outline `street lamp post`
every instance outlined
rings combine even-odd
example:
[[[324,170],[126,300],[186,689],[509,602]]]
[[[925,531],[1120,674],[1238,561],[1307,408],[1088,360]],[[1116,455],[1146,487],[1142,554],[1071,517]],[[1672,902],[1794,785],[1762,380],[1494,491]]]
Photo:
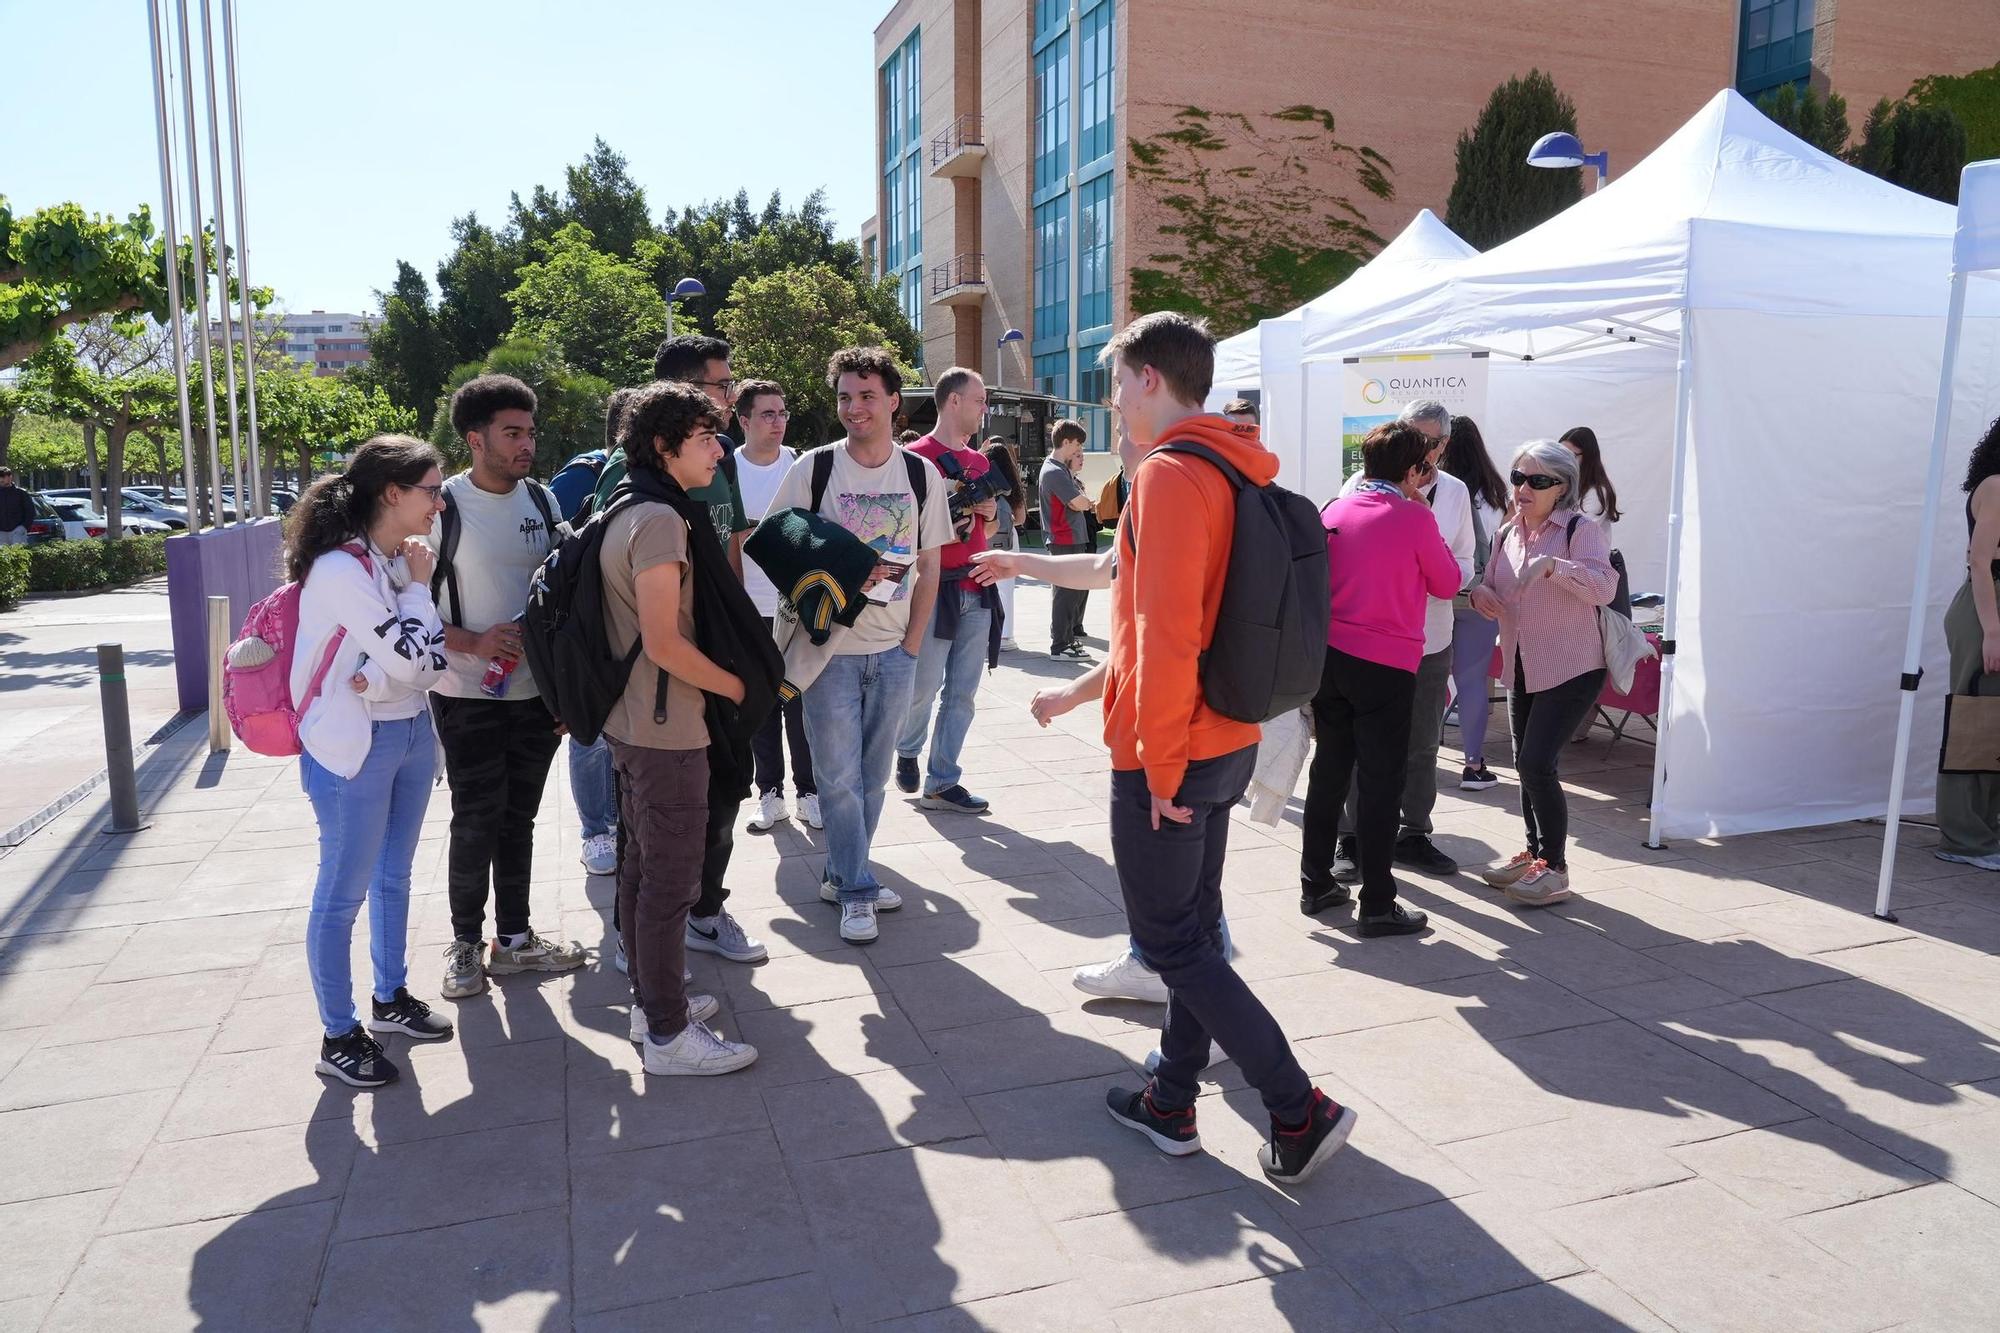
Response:
[[[1008,344],[1023,342],[1026,338],[1022,331],[1016,328],[1010,328],[1004,332],[997,341],[998,357],[998,373],[996,383],[997,388],[1004,389],[1005,356]]]
[[[1593,192],[1602,188],[1608,178],[1608,152],[1586,153],[1577,135],[1558,130],[1542,136],[1532,147],[1526,160],[1532,166],[1553,169],[1565,169],[1588,165],[1595,168]]]
[[[697,279],[688,276],[677,282],[667,302],[666,332],[669,339],[675,336],[673,309],[673,302],[681,299],[706,295],[705,286]]]

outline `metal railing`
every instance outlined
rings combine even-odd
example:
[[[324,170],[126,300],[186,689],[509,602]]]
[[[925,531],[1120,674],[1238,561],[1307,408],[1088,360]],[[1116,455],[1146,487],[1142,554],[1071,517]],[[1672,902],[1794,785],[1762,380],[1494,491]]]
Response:
[[[930,269],[930,295],[934,299],[955,288],[984,285],[983,254],[973,253],[959,255]]]
[[[969,113],[961,116],[945,129],[933,137],[931,144],[931,165],[934,167],[968,146],[984,147],[980,116]]]

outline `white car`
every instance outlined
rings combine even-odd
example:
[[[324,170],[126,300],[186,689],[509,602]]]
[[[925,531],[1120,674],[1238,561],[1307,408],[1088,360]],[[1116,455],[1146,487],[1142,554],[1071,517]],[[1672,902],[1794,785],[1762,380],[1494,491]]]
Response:
[[[71,540],[106,537],[108,530],[107,519],[103,514],[91,508],[89,501],[49,495],[48,500],[63,521],[64,537]],[[125,513],[121,518],[121,532],[131,534],[172,532],[172,528],[161,522]]]

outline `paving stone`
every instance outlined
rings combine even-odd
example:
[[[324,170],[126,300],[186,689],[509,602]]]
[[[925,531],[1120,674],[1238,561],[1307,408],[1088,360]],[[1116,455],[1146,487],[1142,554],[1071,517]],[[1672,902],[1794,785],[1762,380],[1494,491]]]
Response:
[[[1872,980],[1842,980],[1804,990],[1763,997],[1760,1002],[1767,1008],[1835,1038],[1856,1052],[1885,1057],[1932,1081],[1948,1085],[2000,1077],[2000,1038],[1974,1027],[1958,1015],[1938,1009]]]
[[[195,860],[184,860],[163,865],[122,865],[114,868],[70,871],[46,885],[43,905],[54,906],[148,902],[174,896],[198,866]]]
[[[1011,1088],[1127,1073],[1130,1066],[1117,1049],[1104,1041],[1081,1013],[1061,1012],[1023,1016],[941,1031],[929,1036],[930,1047],[961,1097]]]
[[[134,930],[130,925],[63,932],[18,934],[0,938],[0,976],[9,977],[19,973],[102,966],[117,954]]]
[[[569,1324],[570,1249],[565,1209],[551,1209],[436,1228],[412,1234],[341,1242],[329,1250],[314,1312],[315,1325],[331,1329],[438,1329],[475,1326],[483,1330],[539,1331]]]
[[[1245,1188],[1055,1223],[1053,1229],[1078,1272],[1092,1273],[1108,1305],[1123,1306],[1268,1277],[1290,1270],[1319,1266],[1319,1260],[1262,1195]]]
[[[1840,1262],[1779,1223],[1764,1218],[1710,1182],[1697,1180],[1579,1205],[1543,1216],[1544,1225],[1589,1265],[1671,1325],[1683,1328],[1810,1328],[1828,1333],[1882,1329],[1914,1315],[1918,1309],[1907,1293],[1887,1291],[1868,1274]]]
[[[1074,968],[1108,960],[1128,945],[1128,924],[1122,911],[1050,923],[1020,918],[997,920],[996,925],[1011,946],[1038,971]]]
[[[1401,1333],[1672,1333],[1672,1329],[1599,1274],[1583,1273],[1480,1298],[1398,1321]]]
[[[1541,933],[1518,933],[1501,941],[1500,954],[1504,961],[1574,991],[1585,992],[1670,978],[1676,969],[1641,952],[1587,930],[1579,931],[1564,927],[1559,917],[1544,918],[1551,927]]]
[[[885,991],[879,994],[783,1008],[764,1008],[733,1016],[738,1036],[759,1048],[757,1064],[731,1077],[765,1087],[821,1081],[836,1075],[855,1075],[934,1062],[935,1056],[910,1022]]]
[[[898,1004],[921,1033],[934,1033],[951,1028],[1073,1008],[1072,1003],[1046,982],[1019,955],[997,954],[954,959],[883,969],[882,976]]]
[[[298,1125],[155,1144],[141,1158],[102,1225],[105,1232],[137,1231],[338,1198],[346,1187],[353,1160],[362,1147],[350,1121],[325,1119]]]
[[[1552,1125],[1533,1126],[1448,1144],[1439,1150],[1469,1177],[1494,1194],[1525,1211],[1538,1212],[1691,1178],[1695,1171],[1657,1148],[1634,1140],[1625,1116],[1594,1113],[1591,1107],[1579,1107],[1570,1118]]]
[[[1496,971],[1430,984],[1422,990],[1451,999],[1454,1003],[1442,1015],[1457,1020],[1489,1042],[1604,1021],[1612,1016],[1610,1011],[1587,999],[1556,983],[1506,966]]]
[[[1542,1087],[1490,1045],[1456,1024],[1439,1018],[1322,1038],[1301,1045],[1311,1054],[1300,1057],[1311,1069],[1333,1069],[1433,1145],[1566,1119],[1572,1110],[1565,1100]]]
[[[770,1127],[762,1085],[738,1075],[696,1078],[648,1076],[638,1071],[577,1083],[568,1091],[566,1116],[571,1154],[575,1158],[663,1146]]]
[[[1642,983],[1592,992],[1590,1001],[1611,1013],[1635,1020],[1646,1020],[1735,1002],[1738,997],[1711,984],[1685,975],[1677,975],[1666,980]]]
[[[1518,1211],[1491,1195],[1476,1195],[1348,1222],[1306,1233],[1311,1242],[1378,1313],[1397,1317],[1579,1272],[1587,1266]]]
[[[0,1203],[104,1189],[122,1184],[154,1136],[174,1096],[171,1091],[148,1091],[65,1105],[43,1107],[0,1113]]]
[[[109,982],[252,965],[259,962],[271,934],[278,927],[279,912],[256,912],[230,916],[204,916],[196,920],[166,921],[139,927],[97,978]]]
[[[1721,937],[1734,933],[1727,924],[1706,912],[1680,905],[1645,889],[1629,887],[1587,891],[1562,907],[1565,922],[1633,949],[1641,950]]]
[[[1936,1176],[1822,1120],[1812,1119],[1669,1149],[1671,1156],[1762,1213],[1777,1217],[1790,1217],[1845,1205],[1933,1182]]]
[[[212,1029],[224,1021],[229,1014],[247,972],[243,969],[227,969],[124,982],[106,982],[88,987],[63,1016],[51,1024],[44,1043],[51,1046],[194,1029]]]
[[[843,954],[803,954],[790,960],[785,967],[734,968],[725,974],[728,997],[733,1010],[740,1014],[776,1007],[784,1008],[882,993],[886,990],[877,972],[866,960],[864,947],[851,947]],[[896,923],[892,915],[881,928],[893,929]]]
[[[777,1333],[836,1327],[839,1315],[824,1281],[817,1273],[804,1273],[715,1292],[702,1293],[665,1301],[650,1302],[577,1318],[574,1326],[578,1333],[655,1333],[666,1328],[681,1333],[735,1333],[739,1330],[770,1330]]]
[[[100,1237],[92,1243],[43,1327],[92,1333],[111,1328],[180,1329],[273,1329],[305,1327],[313,1296],[310,1281],[278,1280],[278,1276],[316,1272],[337,1205],[326,1201],[222,1220]]]
[[[1924,1142],[1936,1152],[1942,1174],[1961,1187],[1994,1204],[2000,1204],[2000,1108],[1959,1117],[1927,1127],[1923,1135]]]
[[[1340,1276],[1324,1268],[1298,1270],[1124,1308],[1114,1315],[1115,1328],[1133,1333],[1153,1333],[1163,1327],[1223,1328],[1235,1333],[1366,1333],[1389,1328]]]
[[[27,1054],[0,1083],[0,1110],[68,1103],[154,1089],[180,1087],[200,1057],[210,1037],[204,1030],[125,1038],[65,1046],[42,1046]]]
[[[765,1094],[766,1107],[788,1161],[800,1163],[883,1151],[894,1147],[972,1137],[981,1129],[941,1068],[935,1065],[917,1065],[770,1089]]]
[[[2000,1251],[2000,1208],[1952,1185],[1938,1183],[1799,1218],[1792,1224],[1795,1231],[1880,1287],[1897,1293],[1934,1321],[1938,1330],[2000,1327],[2000,1287],[1993,1282],[1993,1256]]]
[[[954,884],[950,892],[973,908],[995,919],[1020,919],[1052,923],[1097,916],[1123,908],[1115,893],[1108,895],[1063,867],[1052,865],[1042,873],[1014,875],[1004,879],[975,879]]]
[[[165,1141],[329,1119],[352,1119],[358,1104],[373,1095],[314,1073],[320,1044],[317,1039],[305,1044],[236,1053],[209,1052],[197,1062],[159,1133]]]
[[[0,1206],[0,1304],[37,1296],[53,1299],[86,1249],[117,1192],[109,1189],[49,1197]]]
[[[561,1172],[546,1166],[563,1160],[563,1131],[558,1121],[455,1134],[450,1137],[389,1145],[358,1155],[346,1190],[336,1238],[342,1240],[420,1230],[484,1218],[507,1216],[563,1203],[569,1193]]]
[[[98,965],[30,971],[0,975],[0,1029],[42,1028],[59,1021],[69,1013],[102,971]]]
[[[1791,954],[1816,955],[1909,937],[1909,930],[1854,911],[1802,898],[1717,913],[1718,918]],[[1838,966],[1838,958],[1824,960]]]

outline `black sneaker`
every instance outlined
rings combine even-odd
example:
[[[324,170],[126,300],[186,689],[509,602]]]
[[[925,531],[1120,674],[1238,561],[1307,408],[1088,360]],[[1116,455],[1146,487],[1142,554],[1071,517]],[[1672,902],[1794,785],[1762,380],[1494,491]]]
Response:
[[[1149,1086],[1137,1092],[1121,1088],[1112,1088],[1107,1095],[1107,1109],[1115,1121],[1148,1137],[1161,1152],[1174,1156],[1185,1156],[1201,1150],[1193,1105],[1171,1112],[1161,1111],[1152,1101]]]
[[[1302,1182],[1316,1171],[1349,1140],[1357,1115],[1353,1109],[1339,1105],[1315,1087],[1311,1094],[1308,1119],[1302,1128],[1294,1130],[1283,1129],[1273,1119],[1270,1140],[1259,1153],[1259,1163],[1268,1178],[1280,1183],[1291,1184]]]
[[[342,1036],[323,1038],[321,1054],[316,1069],[317,1074],[329,1075],[357,1088],[378,1088],[395,1081],[400,1075],[399,1069],[387,1059],[381,1046],[358,1025]]]
[[[451,1022],[433,1011],[427,1004],[411,996],[406,988],[399,988],[390,1003],[372,999],[372,1015],[365,1025],[373,1032],[398,1032],[419,1040],[443,1039],[451,1036],[454,1030]]]
[[[1336,854],[1330,876],[1337,883],[1348,884],[1359,883],[1361,875],[1358,859],[1358,844],[1355,835],[1347,835],[1338,838]]]
[[[1093,660],[1085,646],[1079,642],[1073,642],[1059,651],[1056,655],[1070,660],[1087,661]]]
[[[914,757],[897,755],[895,779],[899,790],[908,794],[915,794],[919,789],[921,781],[918,759]]]
[[[1300,911],[1305,915],[1312,916],[1332,908],[1347,904],[1353,897],[1351,889],[1346,885],[1323,878],[1301,875]]]
[[[1499,785],[1499,779],[1482,764],[1477,766],[1467,766],[1463,770],[1459,786],[1461,790],[1472,791],[1482,791],[1491,789]]]
[[[1457,862],[1441,851],[1424,835],[1414,834],[1399,839],[1394,846],[1393,857],[1395,863],[1435,876],[1448,876],[1458,873]]]
[[[986,814],[990,807],[989,802],[968,792],[962,785],[955,784],[942,790],[924,795],[917,803],[920,809],[935,811],[945,811],[969,814]]]
[[[1375,913],[1360,912],[1356,918],[1356,932],[1363,937],[1374,937],[1408,935],[1419,933],[1427,927],[1428,917],[1424,911],[1404,908],[1400,903],[1393,903],[1386,911]]]

